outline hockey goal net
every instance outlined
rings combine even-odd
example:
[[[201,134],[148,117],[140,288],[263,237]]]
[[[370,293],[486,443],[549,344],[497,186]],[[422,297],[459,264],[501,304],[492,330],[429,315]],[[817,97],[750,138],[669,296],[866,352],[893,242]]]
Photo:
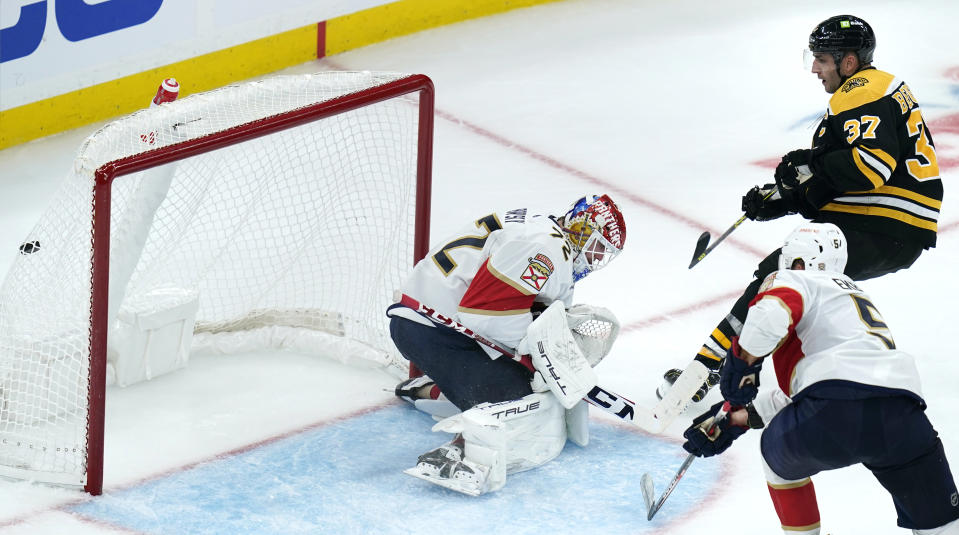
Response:
[[[384,312],[413,263],[427,252],[434,92],[427,76],[368,72],[331,72],[280,77],[226,87],[141,111],[104,126],[82,143],[70,176],[20,248],[0,290],[0,475],[83,487],[93,495],[102,492],[104,401],[107,379],[123,383],[122,363],[142,358],[137,368],[150,377],[150,359],[189,353],[191,345],[224,336],[233,350],[283,346],[301,349],[319,344],[316,337],[346,343],[333,351],[369,351],[388,364],[395,356]]]

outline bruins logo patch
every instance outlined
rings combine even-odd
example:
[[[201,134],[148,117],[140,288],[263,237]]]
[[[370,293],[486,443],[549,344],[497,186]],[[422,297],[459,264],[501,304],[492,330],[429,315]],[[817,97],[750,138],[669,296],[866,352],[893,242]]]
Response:
[[[855,77],[857,78],[852,78],[846,81],[842,88],[843,93],[847,93],[854,89],[858,87],[863,87],[870,82],[869,80],[863,77]]]

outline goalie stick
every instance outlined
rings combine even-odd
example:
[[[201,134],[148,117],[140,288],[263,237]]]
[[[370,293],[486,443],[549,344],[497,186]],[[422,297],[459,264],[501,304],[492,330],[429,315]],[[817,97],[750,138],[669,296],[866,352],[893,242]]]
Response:
[[[621,420],[635,424],[647,431],[658,434],[665,426],[655,413],[643,408],[626,398],[596,385],[589,391],[584,399],[589,403],[615,416]],[[523,357],[477,333],[458,322],[421,303],[417,300],[404,294],[401,298],[400,304],[411,309],[430,320],[435,324],[451,329],[495,350],[534,371],[529,357]]]
[[[690,453],[684,461],[671,481],[658,500],[656,499],[654,485],[652,478],[648,472],[643,474],[640,482],[644,500],[647,508],[647,521],[651,520],[677,486],[679,482],[683,477],[696,456]],[[723,405],[721,410],[708,429],[706,434],[711,434],[712,432],[722,419],[726,417],[730,409],[730,404],[727,400]]]

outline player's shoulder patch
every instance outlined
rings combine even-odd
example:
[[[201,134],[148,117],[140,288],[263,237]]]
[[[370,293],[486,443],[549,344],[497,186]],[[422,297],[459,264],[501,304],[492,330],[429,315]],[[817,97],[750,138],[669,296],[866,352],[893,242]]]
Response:
[[[553,262],[549,257],[541,253],[537,253],[528,259],[529,263],[521,276],[521,280],[526,284],[538,292],[542,290],[548,279],[555,269]]]
[[[829,103],[830,113],[836,115],[878,100],[887,94],[890,85],[895,79],[894,75],[875,69],[866,69],[851,76],[832,96]]]
[[[768,275],[763,281],[758,291],[759,294],[768,290],[773,286],[778,273],[778,271],[774,271]]]

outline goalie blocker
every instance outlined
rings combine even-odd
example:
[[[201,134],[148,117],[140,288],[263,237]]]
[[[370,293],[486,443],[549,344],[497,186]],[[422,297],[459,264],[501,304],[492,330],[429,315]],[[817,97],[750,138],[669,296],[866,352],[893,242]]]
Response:
[[[521,342],[518,349],[519,353],[530,355],[532,364],[535,370],[532,386],[534,391],[551,391],[565,408],[571,408],[581,401],[597,384],[597,377],[592,367],[606,356],[613,340],[608,338],[608,346],[588,348],[592,354],[592,362],[587,358],[570,328],[565,308],[561,302],[554,302],[527,328],[527,335]],[[618,334],[618,323],[607,310],[609,318],[608,324],[615,325]],[[578,313],[581,318],[591,317],[590,311],[582,310]]]

